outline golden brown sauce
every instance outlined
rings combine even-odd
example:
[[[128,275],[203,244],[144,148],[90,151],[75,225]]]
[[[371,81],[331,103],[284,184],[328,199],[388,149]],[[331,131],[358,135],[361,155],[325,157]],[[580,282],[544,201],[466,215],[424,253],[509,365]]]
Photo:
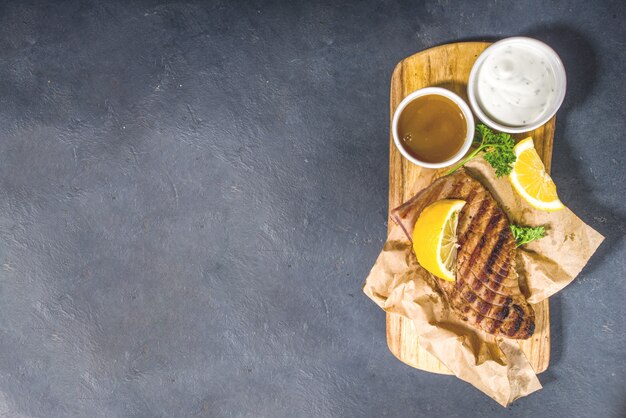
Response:
[[[398,122],[398,133],[405,150],[416,159],[429,163],[437,163],[445,161],[451,158],[461,149],[467,134],[467,127],[465,118],[458,105],[448,98],[438,95],[431,94],[419,97],[412,101],[403,109]]]

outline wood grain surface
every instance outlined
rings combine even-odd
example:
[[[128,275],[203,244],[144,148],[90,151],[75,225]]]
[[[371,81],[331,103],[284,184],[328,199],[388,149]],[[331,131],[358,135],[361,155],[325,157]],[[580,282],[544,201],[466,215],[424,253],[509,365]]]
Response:
[[[491,44],[487,42],[465,42],[439,46],[420,52],[405,59],[396,66],[391,79],[390,106],[390,121],[396,108],[403,98],[415,90],[429,86],[443,87],[456,93],[467,101],[467,81],[473,63],[483,50]],[[399,359],[410,366],[426,371],[445,374],[452,374],[443,364],[419,345],[417,334],[411,321],[398,315],[388,313],[386,321],[388,346],[393,354]],[[420,190],[428,186],[438,175],[437,170],[421,168],[404,159],[394,145],[393,138],[390,133],[389,206],[389,211],[403,203]],[[548,366],[550,354],[549,304],[547,300],[534,306],[536,314],[536,328],[532,339],[518,342],[537,373],[545,371]],[[553,117],[549,122],[534,131],[513,136],[518,140],[532,135],[538,153],[550,171],[555,121]],[[394,222],[389,218],[389,229]]]

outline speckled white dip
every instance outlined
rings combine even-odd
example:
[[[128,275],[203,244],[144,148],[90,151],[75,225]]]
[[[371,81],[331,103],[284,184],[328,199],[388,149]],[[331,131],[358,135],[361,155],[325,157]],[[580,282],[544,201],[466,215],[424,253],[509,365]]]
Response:
[[[515,133],[530,131],[544,124],[556,113],[564,99],[566,87],[566,77],[563,65],[555,51],[545,44],[534,39],[522,37],[506,38],[495,43],[484,51],[478,58],[473,67],[468,82],[468,95],[473,111],[482,122],[491,127],[500,131]]]

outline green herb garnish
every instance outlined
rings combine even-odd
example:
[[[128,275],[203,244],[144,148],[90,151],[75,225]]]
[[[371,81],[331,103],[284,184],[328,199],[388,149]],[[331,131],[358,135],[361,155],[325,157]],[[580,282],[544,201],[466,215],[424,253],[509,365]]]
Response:
[[[511,223],[510,228],[515,239],[517,247],[539,239],[545,237],[545,230],[544,226],[533,227],[527,226],[519,226]]]
[[[473,143],[476,147],[473,151],[446,174],[451,174],[470,160],[482,153],[484,158],[495,170],[497,177],[508,175],[511,171],[516,158],[514,151],[515,141],[508,133],[496,133],[483,124],[477,124]]]

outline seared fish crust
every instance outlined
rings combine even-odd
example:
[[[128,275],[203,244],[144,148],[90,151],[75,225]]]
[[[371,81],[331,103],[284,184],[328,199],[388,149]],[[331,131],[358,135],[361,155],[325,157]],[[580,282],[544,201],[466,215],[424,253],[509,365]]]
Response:
[[[489,333],[515,339],[526,339],[532,336],[535,328],[535,312],[520,290],[518,276],[515,268],[516,242],[510,230],[508,218],[484,186],[462,169],[455,173],[437,180],[410,200],[392,211],[392,218],[404,228],[407,236],[424,208],[435,201],[442,199],[465,199],[466,204],[460,214],[457,232],[459,246],[455,271],[457,281],[451,282],[435,278],[437,284],[455,313],[474,326]]]

